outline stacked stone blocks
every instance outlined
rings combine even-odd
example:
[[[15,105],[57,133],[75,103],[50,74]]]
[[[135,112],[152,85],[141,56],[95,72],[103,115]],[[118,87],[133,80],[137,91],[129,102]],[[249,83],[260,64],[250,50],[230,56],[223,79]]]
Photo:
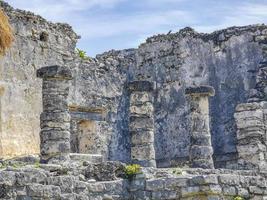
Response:
[[[192,87],[186,88],[185,93],[188,97],[190,113],[190,144],[189,157],[192,167],[207,168],[214,168],[213,158],[212,157],[213,153],[213,149],[211,143],[211,137],[209,123],[209,105],[208,96],[214,96],[215,92],[213,88],[209,86],[199,86],[197,87]]]
[[[145,167],[156,167],[155,157],[154,142],[154,116],[153,118],[154,111],[153,102],[154,98],[153,95],[154,85],[152,82],[144,81],[137,81],[129,83],[130,99],[130,107],[129,111],[130,113],[129,126],[131,138],[131,158],[133,163],[139,164]]]
[[[236,121],[237,129],[237,143],[238,161],[239,167],[246,169],[252,169],[265,170],[267,169],[266,160],[267,160],[266,153],[266,128],[267,102],[262,102],[258,103],[254,102],[252,103],[248,103],[240,104],[236,107],[236,111],[234,116]]]
[[[42,88],[43,110],[40,117],[41,123],[40,141],[41,157],[42,162],[51,162],[64,161],[69,159],[70,147],[70,119],[71,119],[68,108],[68,98],[70,83],[72,76],[70,70],[66,68],[58,66],[51,66],[47,67],[43,67],[37,71],[37,77],[41,78],[43,79]]]

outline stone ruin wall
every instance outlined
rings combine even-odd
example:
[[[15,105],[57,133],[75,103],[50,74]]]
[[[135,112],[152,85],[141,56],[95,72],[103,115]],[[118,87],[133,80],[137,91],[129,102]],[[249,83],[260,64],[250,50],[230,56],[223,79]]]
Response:
[[[211,98],[210,110],[212,141],[215,153],[215,165],[222,167],[231,167],[231,162],[236,162],[236,130],[234,118],[234,111],[238,103],[246,102],[250,89],[254,88],[256,81],[255,75],[259,62],[263,59],[262,47],[257,39],[267,37],[267,26],[259,25],[226,29],[209,34],[199,34],[188,28],[184,29],[177,33],[152,37],[135,49],[107,52],[87,61],[81,59],[73,52],[78,38],[68,25],[50,23],[41,18],[30,13],[13,9],[2,2],[1,4],[10,17],[11,23],[15,31],[16,40],[11,50],[1,61],[0,69],[1,85],[3,92],[1,98],[1,129],[2,153],[3,157],[39,153],[39,116],[41,112],[41,81],[36,78],[36,70],[43,66],[59,64],[70,68],[74,77],[70,93],[70,107],[72,118],[72,150],[84,153],[98,153],[111,160],[130,161],[130,140],[128,126],[129,93],[127,87],[127,83],[134,80],[148,80],[156,82],[155,99],[155,149],[158,166],[172,166],[186,163],[188,156],[189,137],[188,132],[188,106],[185,99],[184,92],[185,88],[194,84],[204,84],[214,86],[216,93],[215,97]],[[89,145],[92,139],[98,148],[92,148],[78,142],[80,137],[87,138]],[[84,132],[94,132],[94,137],[83,136]]]
[[[1,96],[1,118],[0,125],[1,149],[1,157],[10,157],[19,155],[36,154],[39,152],[39,141],[40,121],[39,117],[41,112],[41,81],[36,78],[36,71],[39,67],[49,65],[56,63],[61,64],[68,62],[70,55],[73,53],[77,38],[77,36],[67,24],[55,24],[49,23],[42,18],[31,13],[19,10],[15,10],[5,3],[1,1],[0,5],[8,15],[15,35],[15,41],[12,47],[5,57],[1,58],[0,71],[0,86],[4,91]]]

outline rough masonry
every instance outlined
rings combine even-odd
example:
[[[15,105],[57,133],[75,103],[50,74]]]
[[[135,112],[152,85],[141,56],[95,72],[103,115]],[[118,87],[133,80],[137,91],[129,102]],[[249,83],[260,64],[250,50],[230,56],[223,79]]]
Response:
[[[185,94],[189,96],[190,120],[190,144],[189,157],[192,167],[201,168],[210,168],[210,169],[214,168],[213,155],[213,149],[211,143],[211,138],[209,122],[210,121],[209,116],[209,105],[208,96],[214,96],[215,92],[213,88],[208,86],[199,86],[195,87],[186,88]]]
[[[40,116],[41,124],[40,141],[41,158],[41,162],[48,163],[46,162],[53,163],[55,159],[57,161],[62,161],[69,160],[70,148],[70,124],[71,118],[68,107],[68,98],[70,83],[72,76],[70,70],[59,66],[50,66],[39,69],[36,76],[43,79],[42,89],[43,111]]]
[[[155,153],[154,144],[154,104],[153,106],[154,98],[154,86],[153,82],[143,81],[130,82],[128,86],[130,91],[130,100],[129,129],[131,136],[131,158],[133,163],[136,163],[146,167],[156,167]]]

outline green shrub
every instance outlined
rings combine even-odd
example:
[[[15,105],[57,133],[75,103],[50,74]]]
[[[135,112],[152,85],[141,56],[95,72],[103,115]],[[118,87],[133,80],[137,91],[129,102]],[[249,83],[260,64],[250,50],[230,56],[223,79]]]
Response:
[[[182,174],[182,170],[180,168],[176,168],[172,170],[172,173],[176,175],[181,175]]]
[[[239,196],[237,196],[232,199],[234,200],[244,200],[244,198]]]
[[[86,54],[86,52],[78,48],[76,48],[76,52],[77,52],[80,58],[84,60],[89,59],[89,58]]]
[[[129,164],[131,165],[127,165],[124,170],[126,177],[130,179],[134,177],[136,175],[141,173],[141,166],[137,164]]]

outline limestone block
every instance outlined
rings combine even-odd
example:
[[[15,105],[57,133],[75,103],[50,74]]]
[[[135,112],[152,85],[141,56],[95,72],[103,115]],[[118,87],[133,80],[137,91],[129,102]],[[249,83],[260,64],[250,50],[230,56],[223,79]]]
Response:
[[[264,154],[262,152],[265,152],[266,150],[266,146],[260,143],[255,143],[257,144],[240,145],[237,146],[237,150],[239,154],[240,157],[245,157],[250,155],[257,156],[257,153],[259,156],[260,152],[262,155],[264,160]],[[257,157],[259,158],[262,156]]]
[[[51,130],[42,130],[40,134],[40,137],[43,142],[49,140],[60,140],[69,139],[70,137],[70,132],[68,131],[62,130],[64,131],[57,130],[51,129],[53,130],[49,129]]]
[[[156,191],[163,190],[165,187],[165,180],[163,179],[149,179],[151,180],[147,180],[146,183],[146,190],[151,191]]]
[[[194,113],[190,120],[192,121],[191,127],[191,131],[194,132],[206,132],[204,131],[208,132],[209,130],[209,125],[207,119],[208,121],[208,116],[204,116],[197,114],[197,116],[194,116]]]
[[[135,91],[142,92],[144,91],[149,92],[153,91],[155,87],[154,82],[146,81],[132,81],[134,82],[130,82],[128,85],[128,89],[131,91]]]
[[[181,196],[183,197],[192,196],[192,194],[195,194],[200,192],[200,187],[198,186],[188,186],[186,187],[182,187],[181,190]]]
[[[44,67],[40,69],[37,70],[37,77],[39,78],[48,79],[52,78],[53,79],[72,79],[72,75],[70,70],[68,68],[64,68],[60,66],[56,65],[52,66],[50,66]]]
[[[152,145],[146,144],[144,145],[132,146],[131,151],[131,158],[134,160],[153,160],[155,157],[155,153],[154,146]]]
[[[153,95],[147,92],[138,92],[134,91],[136,92],[132,92],[130,96],[130,104],[133,105],[139,105],[149,102],[153,102],[154,100]]]
[[[258,120],[263,121],[263,110],[256,109],[258,110],[245,110],[241,112],[236,112],[234,115],[235,119],[240,120]]]
[[[192,145],[190,152],[191,150],[191,154],[190,155],[193,160],[196,159],[211,159],[212,157],[213,151],[212,147],[208,146],[200,146],[194,145],[193,147]]]
[[[180,177],[170,178],[165,179],[165,188],[168,189],[172,190],[172,189],[174,190],[180,187],[184,187],[188,185],[189,179],[189,177],[185,177],[184,176]]]
[[[146,118],[134,117],[130,117],[130,122],[129,127],[130,131],[142,130],[146,131],[147,129],[147,131],[155,129],[154,128],[154,122],[153,118]]]
[[[203,175],[199,176],[194,176],[190,181],[191,184],[194,185],[205,185],[214,184],[218,184],[218,179],[216,175]]]
[[[206,158],[204,159],[195,159],[192,163],[192,167],[195,168],[200,168],[207,169],[214,168],[214,164],[212,159],[208,159]]]
[[[51,140],[47,140],[42,143],[41,144],[41,153],[44,155],[49,155],[53,156],[55,154],[65,153],[69,153],[70,151],[70,145],[69,140],[55,140],[57,141]]]
[[[191,142],[196,145],[205,146],[211,146],[211,136],[207,134],[205,136],[205,132],[204,134],[202,133],[199,134],[198,132],[193,132],[191,136]]]
[[[43,122],[43,120],[40,125],[41,129],[44,130],[49,130],[53,129],[56,130],[70,130],[70,123],[68,122],[63,122],[51,121],[47,121]]]
[[[223,194],[228,195],[234,196],[237,195],[237,191],[236,187],[232,186],[225,186],[221,189],[223,190]]]
[[[251,102],[253,103],[244,103],[238,104],[236,108],[236,112],[247,111],[251,111],[255,110],[254,111],[258,109],[262,109],[262,105],[261,104],[256,102]]]
[[[239,185],[240,181],[240,177],[236,175],[219,175],[219,182],[225,185],[234,185],[232,186],[236,185]]]
[[[40,116],[40,119],[42,122],[49,121],[66,122],[70,122],[71,118],[71,117],[69,113],[70,112],[64,111],[62,112],[56,112],[50,113],[46,112],[42,112]]]
[[[179,193],[176,191],[153,191],[152,194],[152,199],[159,200],[163,199],[166,200],[176,199],[179,198]]]
[[[132,145],[136,145],[149,144],[149,143],[153,144],[154,142],[154,132],[152,131],[132,131],[130,132],[131,134],[131,139]]]
[[[144,103],[146,104],[138,105],[134,105],[130,106],[130,116],[147,117],[153,117],[153,105],[150,103]]]

